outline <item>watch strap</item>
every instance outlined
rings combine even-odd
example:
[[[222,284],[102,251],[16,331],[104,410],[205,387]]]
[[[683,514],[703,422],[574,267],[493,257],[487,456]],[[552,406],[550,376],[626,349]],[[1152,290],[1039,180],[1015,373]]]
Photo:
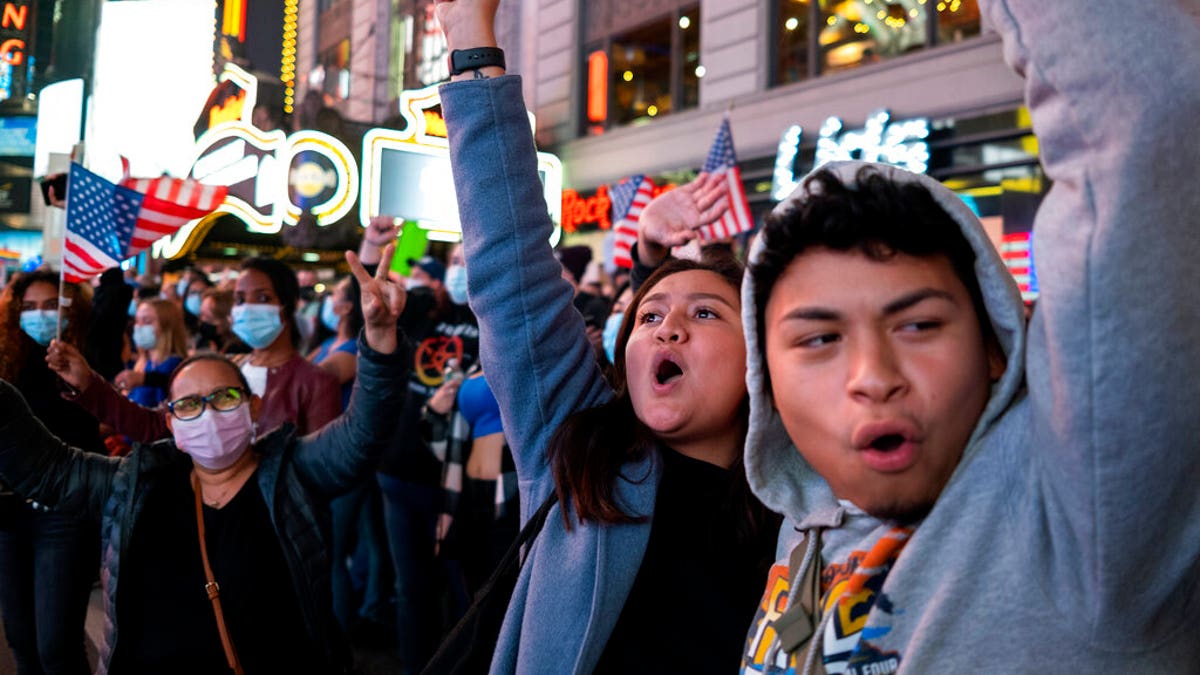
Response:
[[[450,69],[451,75],[458,75],[468,71],[476,70],[490,66],[497,66],[501,68],[506,68],[503,50],[493,47],[481,47],[463,50],[453,50],[450,55]]]

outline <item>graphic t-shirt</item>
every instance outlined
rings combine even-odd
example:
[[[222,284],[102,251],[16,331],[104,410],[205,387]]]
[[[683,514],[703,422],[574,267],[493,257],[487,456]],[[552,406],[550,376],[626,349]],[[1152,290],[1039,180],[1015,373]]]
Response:
[[[824,566],[821,573],[821,609],[823,618],[831,613],[819,638],[823,664],[827,674],[844,673],[851,675],[884,675],[897,671],[900,661],[899,654],[882,652],[869,642],[876,636],[865,626],[873,607],[891,614],[890,600],[882,591],[883,584],[913,530],[869,517],[851,505],[846,504],[848,517],[843,527],[822,536],[822,558],[838,561]],[[774,623],[787,611],[790,586],[789,559],[784,558],[773,566],[746,645],[741,671],[745,673],[794,674],[803,670],[797,653],[788,654],[780,649]]]
[[[468,306],[451,304],[439,313],[431,312],[436,300],[427,290],[421,289],[410,294],[401,323],[406,335],[411,342],[414,362],[408,384],[408,393],[403,412],[392,442],[384,452],[380,468],[382,472],[406,481],[440,487],[442,478],[442,465],[430,449],[423,436],[421,411],[426,401],[443,383],[446,367],[454,361],[464,373],[477,362],[479,329],[474,315]]]

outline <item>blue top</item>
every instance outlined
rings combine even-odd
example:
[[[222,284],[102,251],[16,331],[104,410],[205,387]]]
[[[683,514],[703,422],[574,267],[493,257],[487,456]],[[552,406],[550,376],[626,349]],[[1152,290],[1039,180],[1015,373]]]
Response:
[[[476,438],[503,432],[499,406],[485,378],[481,375],[464,380],[459,390],[457,400],[459,409],[471,428],[472,436]]]
[[[331,349],[338,338],[334,336],[327,339],[321,344],[313,358],[312,363],[319,366],[334,353],[343,352],[358,356],[357,340],[348,340],[331,351]],[[349,407],[349,401],[355,380],[352,378],[341,387],[342,408],[344,412]]]
[[[147,407],[154,407],[158,405],[166,398],[167,391],[162,387],[144,385],[132,388],[127,397],[137,404]],[[180,356],[170,356],[162,362],[157,364],[152,361],[147,361],[145,373],[160,373],[168,377],[183,360]]]

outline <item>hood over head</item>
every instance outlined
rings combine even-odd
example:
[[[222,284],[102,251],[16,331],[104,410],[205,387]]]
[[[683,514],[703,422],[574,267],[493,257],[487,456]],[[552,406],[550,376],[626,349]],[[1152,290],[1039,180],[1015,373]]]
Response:
[[[749,485],[758,498],[770,508],[800,523],[808,514],[837,507],[837,501],[830,487],[793,445],[774,406],[766,375],[765,353],[760,352],[755,287],[751,271],[768,244],[765,231],[753,244],[742,290],[744,332],[747,346],[747,383],[750,400],[750,422],[746,441],[745,462]],[[937,204],[957,223],[976,256],[974,269],[992,328],[1006,357],[1006,369],[1001,379],[993,384],[989,400],[968,441],[958,468],[950,480],[954,481],[976,450],[979,438],[1014,399],[1022,387],[1024,375],[1025,323],[1021,297],[1015,282],[976,216],[959,196],[934,179],[889,165],[855,161],[827,163],[815,171],[831,171],[848,186],[855,187],[860,169],[871,167],[895,182],[917,184],[927,189]],[[776,216],[795,208],[809,197],[807,177],[773,212]]]

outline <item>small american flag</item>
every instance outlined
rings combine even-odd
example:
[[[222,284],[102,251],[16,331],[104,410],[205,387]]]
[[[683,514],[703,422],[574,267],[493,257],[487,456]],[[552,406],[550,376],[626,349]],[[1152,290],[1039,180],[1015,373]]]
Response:
[[[614,238],[613,261],[616,266],[630,269],[633,265],[631,255],[631,247],[637,241],[638,223],[642,211],[652,198],[654,185],[652,180],[642,175],[634,175],[611,188],[610,193],[614,226]]]
[[[63,270],[67,281],[74,283],[82,281],[120,263],[124,258],[134,231],[138,212],[142,205],[142,196],[133,190],[115,185],[72,162],[69,173],[67,196],[67,230],[63,258]]]
[[[75,283],[85,280],[143,251],[159,238],[173,233],[189,221],[208,215],[226,198],[227,187],[204,185],[196,181],[165,177],[153,179],[124,179],[117,186],[73,162],[69,174],[67,196],[67,233],[63,258],[63,270],[66,280]]]
[[[145,196],[130,244],[132,251],[128,256],[135,255],[148,247],[156,240],[174,233],[186,223],[212,213],[226,198],[228,187],[207,185],[191,179],[181,179],[164,176],[157,178],[130,178],[128,160],[121,157],[125,176],[120,184]]]
[[[1029,302],[1036,300],[1039,294],[1039,287],[1033,258],[1032,237],[1032,232],[1016,232],[1003,235],[1001,245],[1001,256],[1006,266],[1016,281],[1024,301]]]
[[[713,175],[725,175],[728,185],[729,208],[720,220],[699,230],[702,239],[721,239],[752,230],[754,226],[741,178],[734,149],[728,114],[726,114],[719,128],[702,170]]]

